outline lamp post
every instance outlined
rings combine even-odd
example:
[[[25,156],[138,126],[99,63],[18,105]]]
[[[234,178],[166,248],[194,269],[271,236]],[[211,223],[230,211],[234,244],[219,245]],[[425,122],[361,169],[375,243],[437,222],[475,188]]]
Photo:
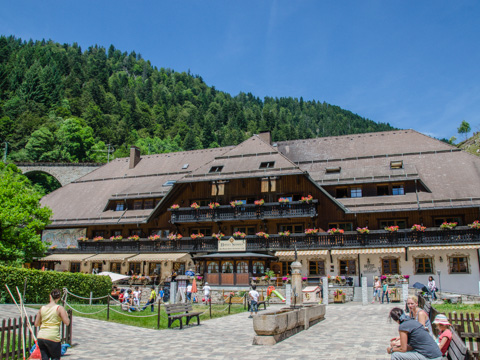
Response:
[[[439,270],[437,270],[437,274],[439,278],[439,292],[441,292],[441,271]]]

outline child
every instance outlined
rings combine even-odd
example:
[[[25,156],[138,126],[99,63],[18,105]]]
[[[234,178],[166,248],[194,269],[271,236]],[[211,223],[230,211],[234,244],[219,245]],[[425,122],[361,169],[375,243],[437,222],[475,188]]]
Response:
[[[386,295],[387,303],[391,302],[389,300],[389,288],[387,283],[384,279],[382,287],[382,305],[384,302],[384,298]]]
[[[134,306],[140,306],[140,301],[141,291],[140,291],[138,286],[136,286],[134,291],[133,294],[134,299],[133,300]]]
[[[447,318],[444,314],[440,314],[435,317],[433,322],[436,326],[439,331],[439,338],[438,336],[439,346],[443,356],[445,356],[451,341],[452,337],[452,333],[450,329],[451,324],[449,322]]]

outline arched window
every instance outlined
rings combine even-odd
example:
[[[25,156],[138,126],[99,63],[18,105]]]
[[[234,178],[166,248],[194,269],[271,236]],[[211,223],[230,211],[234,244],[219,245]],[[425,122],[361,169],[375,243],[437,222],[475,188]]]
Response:
[[[233,262],[231,261],[226,261],[222,262],[222,273],[233,273]]]
[[[256,274],[263,274],[264,272],[264,262],[262,261],[257,261],[253,263],[253,273]]]
[[[209,263],[208,261],[207,269],[208,273],[218,273],[219,271],[219,266],[218,261],[210,261]]]
[[[245,261],[241,261],[237,262],[237,273],[248,273],[248,263]]]

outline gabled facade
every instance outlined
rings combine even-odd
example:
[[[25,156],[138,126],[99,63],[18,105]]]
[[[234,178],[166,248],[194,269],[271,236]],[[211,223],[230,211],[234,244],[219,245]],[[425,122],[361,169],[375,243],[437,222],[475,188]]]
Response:
[[[140,157],[138,149],[132,148],[130,158],[117,159],[75,182],[44,197],[41,202],[54,210],[51,224],[42,237],[58,247],[45,261],[58,261],[57,269],[89,271],[94,267],[121,272],[156,273],[165,278],[174,267],[179,271],[195,266],[210,282],[225,285],[245,285],[269,268],[280,274],[287,274],[295,245],[299,250],[305,276],[313,279],[327,275],[351,275],[357,284],[361,275],[373,276],[388,273],[407,273],[420,280],[438,270],[451,277],[452,291],[465,291],[464,286],[455,283],[456,268],[478,285],[478,255],[479,233],[465,226],[480,218],[480,159],[451,146],[411,130],[271,143],[269,134],[255,135],[237,146]],[[216,235],[222,233],[227,240],[235,233],[246,233],[243,252],[222,253]],[[445,221],[459,224],[451,232],[440,230],[439,226]],[[415,223],[427,227],[427,232],[417,233],[409,230]],[[343,234],[329,235],[325,232],[332,228],[344,230]],[[368,227],[371,234],[363,235],[356,231],[357,227]],[[400,230],[391,234],[383,229],[388,226],[398,226]],[[306,234],[307,229],[316,229],[318,233]],[[91,240],[77,242],[80,236]],[[109,240],[113,236],[124,240]]]

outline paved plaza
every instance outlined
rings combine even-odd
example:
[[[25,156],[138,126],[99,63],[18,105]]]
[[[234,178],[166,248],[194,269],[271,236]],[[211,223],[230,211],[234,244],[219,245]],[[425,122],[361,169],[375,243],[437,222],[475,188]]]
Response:
[[[254,334],[252,320],[248,318],[248,312],[202,322],[200,326],[190,326],[184,329],[154,330],[83,318],[74,316],[73,341],[75,346],[69,350],[64,358],[69,360],[82,359],[153,359],[174,357],[184,359],[246,359],[250,358],[279,359],[389,359],[386,350],[390,338],[397,335],[397,325],[386,320],[392,305],[371,304],[364,306],[358,303],[328,305],[325,320],[285,340],[274,346],[269,347],[251,345]],[[17,316],[17,309],[11,305],[0,305],[0,318]],[[29,313],[35,314],[35,310],[30,308]]]

